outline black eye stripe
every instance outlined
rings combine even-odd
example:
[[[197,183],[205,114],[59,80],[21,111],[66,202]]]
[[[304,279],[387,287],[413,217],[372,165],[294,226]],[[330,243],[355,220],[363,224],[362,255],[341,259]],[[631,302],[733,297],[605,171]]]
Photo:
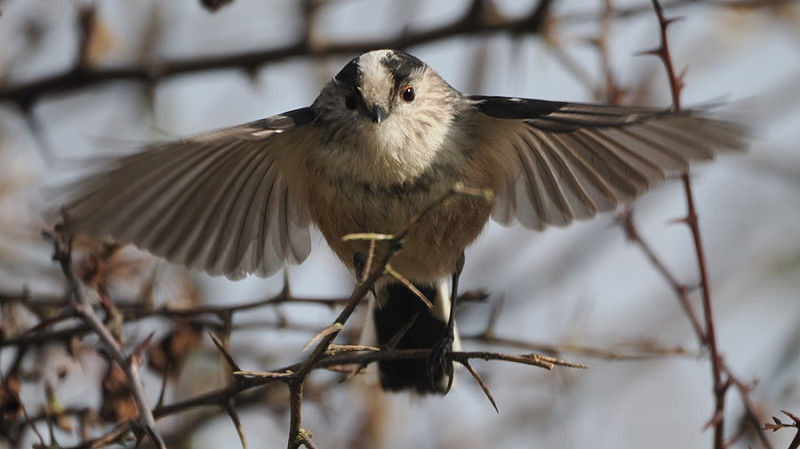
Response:
[[[411,77],[414,72],[421,70],[424,66],[423,62],[410,54],[400,51],[394,51],[385,56],[381,63],[388,68],[394,80],[394,90],[398,92]]]
[[[351,92],[349,92],[345,94],[345,107],[350,110],[353,110],[357,108],[358,104],[358,99],[356,95]]]

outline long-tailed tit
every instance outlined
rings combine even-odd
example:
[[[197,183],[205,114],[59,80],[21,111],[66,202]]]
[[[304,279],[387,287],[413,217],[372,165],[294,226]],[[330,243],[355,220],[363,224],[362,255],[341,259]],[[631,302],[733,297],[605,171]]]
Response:
[[[309,225],[317,226],[336,255],[352,270],[359,270],[359,260],[370,251],[368,241],[341,239],[347,234],[367,232],[393,234],[406,227],[408,221],[458,183],[495,192],[493,201],[466,195],[453,196],[423,216],[404,241],[403,249],[391,259],[391,267],[411,282],[435,305],[430,310],[404,285],[388,275],[378,281],[370,308],[378,344],[398,348],[435,348],[452,333],[451,302],[465,247],[475,240],[491,217],[504,225],[516,221],[538,231],[550,225],[563,226],[630,201],[664,179],[667,172],[683,172],[691,161],[710,159],[719,151],[745,149],[747,132],[736,123],[711,118],[701,110],[673,111],[461,94],[419,59],[401,51],[377,50],[354,58],[326,85],[312,105],[247,124],[148,147],[75,184],[65,208],[70,229],[133,244],[177,264],[236,279],[250,273],[269,277],[287,261],[301,263],[310,253]],[[452,374],[452,363],[421,360],[394,360],[379,363],[382,387],[392,390],[411,388],[424,393],[446,393]]]

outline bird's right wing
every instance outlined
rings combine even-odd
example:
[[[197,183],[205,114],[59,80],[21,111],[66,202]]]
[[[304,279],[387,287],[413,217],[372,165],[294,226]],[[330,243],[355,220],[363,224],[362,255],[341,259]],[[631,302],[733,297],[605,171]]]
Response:
[[[149,146],[141,152],[112,161],[94,174],[68,187],[64,211],[70,232],[83,232],[95,237],[110,237],[121,243],[132,243],[172,262],[203,270],[211,274],[236,278],[252,273],[263,277],[275,273],[286,261],[301,262],[310,253],[309,217],[299,201],[302,173],[298,154],[306,147],[318,144],[306,125],[317,119],[313,109],[304,108],[246,124],[167,143]]]

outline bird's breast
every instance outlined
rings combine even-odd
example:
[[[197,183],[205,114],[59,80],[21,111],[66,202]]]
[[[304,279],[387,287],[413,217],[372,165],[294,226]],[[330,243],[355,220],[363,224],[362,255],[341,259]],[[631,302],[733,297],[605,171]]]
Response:
[[[308,201],[311,218],[324,235],[329,245],[342,261],[352,268],[355,253],[369,254],[369,241],[342,241],[343,236],[356,233],[375,233],[395,235],[406,229],[414,218],[421,214],[420,220],[413,226],[403,243],[403,249],[389,261],[393,268],[411,280],[429,282],[452,274],[462,250],[478,236],[490,215],[493,204],[483,199],[454,194],[439,202],[456,182],[470,183],[453,172],[432,170],[416,178],[400,183],[386,184],[365,182],[361,177],[336,176],[308,187]],[[377,246],[380,253],[383,243]]]

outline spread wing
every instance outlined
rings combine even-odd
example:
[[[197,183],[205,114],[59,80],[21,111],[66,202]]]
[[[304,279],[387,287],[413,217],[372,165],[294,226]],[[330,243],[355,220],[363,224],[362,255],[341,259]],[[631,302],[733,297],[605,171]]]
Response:
[[[515,218],[528,228],[541,229],[549,225],[563,226],[576,219],[584,219],[603,211],[613,210],[620,202],[628,202],[665,178],[665,173],[685,171],[691,161],[711,159],[719,152],[746,149],[748,131],[740,124],[710,117],[702,111],[673,111],[496,97],[472,96],[477,113],[472,119],[480,134],[501,142],[492,144],[493,150],[503,152],[513,170],[498,191],[493,218],[502,223],[509,223]]]
[[[302,169],[297,161],[304,146],[313,145],[313,135],[298,128],[315,120],[314,110],[304,108],[239,126],[199,135],[178,141],[149,146],[139,153],[115,160],[103,166],[99,171],[69,187],[64,208],[70,230],[98,237],[109,236],[121,243],[132,243],[172,262],[204,270],[211,274],[237,278],[249,273],[265,277],[278,270],[286,260],[300,263],[310,252],[309,220],[306,212],[298,203],[300,185],[296,183]]]

